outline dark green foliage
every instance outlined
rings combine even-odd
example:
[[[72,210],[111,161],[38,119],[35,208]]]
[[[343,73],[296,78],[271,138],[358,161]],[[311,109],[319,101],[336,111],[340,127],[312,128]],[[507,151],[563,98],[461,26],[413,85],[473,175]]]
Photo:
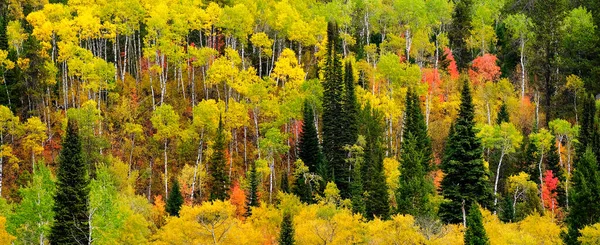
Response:
[[[532,141],[529,136],[525,139],[527,144],[524,159],[524,167],[520,170],[530,175],[530,179],[539,185],[540,181],[539,177],[540,175],[538,166],[539,162],[538,150],[533,140]],[[547,152],[545,157],[547,160],[549,152]],[[525,140],[524,143],[525,145]]]
[[[540,76],[538,86],[544,90],[545,94],[543,103],[545,110],[545,122],[547,123],[551,121],[553,117],[552,103],[552,96],[555,92],[557,79],[554,75],[558,65],[558,54],[561,35],[559,33],[561,25],[566,13],[566,0],[546,0],[542,1],[535,1],[533,8],[529,15],[534,25],[533,31],[535,35],[532,46],[537,48],[530,63],[533,64],[532,70]]]
[[[303,116],[304,119],[301,133],[300,133],[298,146],[298,155],[308,169],[308,173],[297,173],[295,184],[292,190],[293,193],[300,197],[301,201],[308,203],[312,203],[313,199],[312,196],[314,191],[318,191],[318,188],[312,186],[312,183],[307,180],[305,174],[316,174],[320,176],[324,179],[328,178],[327,169],[319,142],[317,131],[314,121],[314,116],[315,118],[313,107],[305,100],[303,111],[304,111]]]
[[[324,89],[323,96],[323,151],[328,167],[327,181],[332,180],[338,187],[343,198],[349,197],[349,184],[348,180],[349,174],[345,158],[345,152],[343,148],[345,142],[344,135],[344,120],[340,120],[343,116],[344,86],[340,53],[341,49],[341,42],[338,29],[337,24],[329,22],[327,31],[328,35],[327,54],[325,65],[323,88]]]
[[[513,205],[513,201],[510,195],[506,195],[501,202],[501,207],[499,211],[499,215],[498,216],[501,221],[506,222],[511,222],[515,221],[515,211]]]
[[[382,139],[384,131],[383,126],[383,117],[382,113],[372,108],[368,103],[361,112],[361,135],[365,135],[366,145],[364,151],[365,155],[364,164],[361,168],[361,172],[364,191],[366,192],[365,201],[366,218],[372,219],[376,216],[382,219],[388,219],[390,211],[389,201],[389,195],[387,191],[387,187],[384,173],[383,160],[384,151]]]
[[[171,192],[170,190],[169,195],[166,204],[166,211],[172,216],[179,216],[179,212],[184,202],[184,200],[182,194],[180,190],[179,184],[177,180],[175,180],[172,185]]]
[[[415,216],[427,216],[431,214],[433,208],[430,202],[430,197],[434,195],[435,188],[431,179],[424,170],[421,162],[426,158],[420,150],[416,147],[418,139],[412,137],[406,138],[402,146],[402,160],[400,164],[400,176],[399,187],[396,194],[396,199],[398,207],[398,212],[402,214],[409,214]]]
[[[88,169],[82,158],[81,145],[78,133],[78,128],[76,122],[69,120],[68,122],[66,135],[62,144],[62,149],[58,161],[57,180],[57,184],[54,209],[55,215],[55,220],[50,232],[49,239],[51,244],[87,244],[89,239],[89,228],[88,223],[89,219],[88,210],[89,188],[89,182]]]
[[[8,21],[8,20],[6,16],[2,15],[3,13],[0,11],[0,35],[0,49],[4,50],[8,50],[7,27]],[[1,8],[1,4],[0,6]]]
[[[64,5],[67,5],[68,1],[69,0],[50,0],[49,3],[60,3]]]
[[[358,130],[357,119],[359,107],[356,96],[352,64],[349,62],[347,62],[345,68],[345,75],[344,79],[345,89],[345,96],[343,100],[343,111],[341,120],[344,124],[342,134],[343,146],[348,145],[352,145],[356,143],[358,136]]]
[[[427,175],[428,171],[431,167],[432,158],[431,139],[427,134],[427,130],[424,118],[419,105],[419,99],[413,90],[408,91],[406,103],[406,111],[404,131],[404,141],[402,145],[401,152],[399,187],[396,193],[396,199],[398,207],[398,212],[402,214],[409,214],[415,216],[426,216],[431,215],[433,208],[429,200],[435,193],[435,188],[433,184],[433,180]]]
[[[499,111],[497,117],[497,121],[495,122],[499,125],[503,122],[509,122],[510,116],[509,118],[509,113],[508,113],[506,104],[504,103],[502,103],[502,104]]]
[[[470,209],[468,215],[466,219],[466,224],[467,228],[465,232],[464,240],[466,245],[486,245],[490,243],[483,225],[483,220],[482,215],[479,209],[479,205],[473,204]]]
[[[302,173],[298,175],[297,174],[295,184],[292,189],[292,193],[299,197],[302,202],[307,203],[311,203],[313,202],[312,195],[312,187],[311,183],[309,183],[304,174],[305,173]]]
[[[456,3],[452,16],[452,20],[448,37],[450,41],[450,46],[459,70],[463,70],[467,68],[469,62],[471,62],[471,51],[467,49],[466,40],[470,37],[472,28],[471,24],[472,16],[472,0],[459,0],[454,2]]]
[[[596,155],[598,152],[598,128],[595,122],[596,114],[596,107],[595,103],[596,101],[594,97],[590,95],[585,95],[583,102],[583,106],[581,121],[581,127],[579,133],[578,139],[579,143],[577,146],[578,149],[584,149],[590,146]],[[580,155],[584,153],[579,151]]]
[[[445,175],[441,183],[442,195],[447,201],[441,204],[439,211],[440,217],[445,223],[458,223],[462,222],[462,206],[464,201],[465,209],[469,209],[473,202],[479,203],[487,207],[492,199],[492,191],[487,170],[484,165],[482,157],[482,147],[480,139],[476,135],[477,132],[474,126],[474,110],[469,85],[465,81],[461,93],[461,102],[459,114],[451,129],[450,134],[447,140],[441,167]]]
[[[319,145],[319,141],[316,128],[314,122],[314,114],[313,107],[305,100],[304,107],[304,119],[302,128],[302,132],[300,133],[299,140],[298,156],[304,163],[308,168],[310,172],[316,173],[318,166],[322,160],[321,159],[321,150]]]
[[[294,236],[294,232],[293,219],[290,213],[286,212],[283,216],[283,220],[282,221],[279,242],[280,245],[294,245],[295,243]]]
[[[572,186],[570,198],[570,209],[567,218],[567,222],[568,232],[563,237],[566,244],[578,244],[577,239],[579,236],[579,230],[583,228],[587,225],[591,225],[600,222],[600,206],[596,204],[600,203],[600,177],[596,157],[593,153],[591,148],[587,147],[584,154],[578,159],[575,165],[577,166],[573,173]]]
[[[281,184],[280,188],[281,192],[286,193],[290,193],[288,177],[288,175],[285,171],[282,173],[281,180]]]
[[[406,115],[404,125],[403,134],[406,139],[412,137],[416,139],[416,149],[422,152],[424,158],[421,163],[425,172],[428,172],[434,170],[434,165],[432,164],[433,156],[433,152],[431,143],[431,139],[428,134],[427,127],[423,113],[420,106],[420,101],[418,95],[412,90],[408,91],[406,103]]]
[[[249,177],[249,188],[248,193],[246,196],[246,202],[247,210],[246,215],[249,216],[251,215],[252,207],[259,207],[258,190],[259,179],[256,170],[256,164],[252,162]]]
[[[229,176],[226,170],[225,147],[225,138],[222,120],[220,117],[217,133],[214,144],[213,148],[214,152],[211,157],[208,168],[209,176],[210,174],[210,201],[219,200],[225,200],[229,198]]]
[[[352,205],[352,212],[355,213],[361,214],[365,217],[366,212],[364,192],[363,184],[362,180],[363,176],[361,176],[361,165],[355,164],[352,170],[351,194],[352,195],[351,199]]]

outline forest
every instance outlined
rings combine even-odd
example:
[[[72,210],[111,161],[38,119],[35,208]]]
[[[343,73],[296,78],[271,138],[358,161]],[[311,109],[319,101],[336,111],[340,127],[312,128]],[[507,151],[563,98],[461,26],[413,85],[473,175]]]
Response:
[[[600,116],[600,0],[9,0],[1,0],[0,9],[0,244],[385,244],[600,244]]]

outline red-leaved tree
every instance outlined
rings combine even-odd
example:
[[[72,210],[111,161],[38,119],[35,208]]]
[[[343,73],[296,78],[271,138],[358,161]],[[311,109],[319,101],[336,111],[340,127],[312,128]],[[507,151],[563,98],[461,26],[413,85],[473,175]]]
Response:
[[[484,55],[476,58],[473,62],[470,70],[469,71],[469,76],[471,80],[475,83],[480,83],[486,81],[494,81],[498,79],[501,75],[500,68],[497,64],[497,56],[490,54],[484,54]]]
[[[556,189],[557,189],[559,182],[558,178],[554,177],[552,170],[547,170],[544,174],[542,189],[542,195],[544,206],[548,209],[555,213],[557,212],[557,208],[558,206]]]

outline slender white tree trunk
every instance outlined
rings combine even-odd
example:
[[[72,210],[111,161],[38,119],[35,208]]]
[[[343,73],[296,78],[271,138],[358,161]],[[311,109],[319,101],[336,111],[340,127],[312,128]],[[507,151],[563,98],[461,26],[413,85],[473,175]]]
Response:
[[[494,207],[498,206],[497,205],[497,199],[498,201],[497,192],[498,184],[499,180],[499,176],[502,163],[504,155],[505,155],[505,151],[503,148],[502,150],[499,162],[497,168],[495,179],[494,190]],[[496,212],[497,211],[494,211],[494,215]]]

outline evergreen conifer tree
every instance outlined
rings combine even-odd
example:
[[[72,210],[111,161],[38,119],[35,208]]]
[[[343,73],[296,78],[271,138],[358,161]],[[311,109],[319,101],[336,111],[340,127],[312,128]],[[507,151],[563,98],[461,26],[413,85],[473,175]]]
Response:
[[[175,180],[172,185],[171,190],[168,197],[166,205],[166,211],[172,216],[179,216],[179,212],[184,202],[184,200],[182,194],[180,190],[179,184],[177,180]]]
[[[313,107],[305,100],[303,111],[303,120],[302,131],[299,136],[299,141],[298,156],[304,163],[308,168],[309,172],[315,173],[318,172],[318,165],[322,162],[321,150],[319,145],[319,141],[316,128],[314,122],[314,114]]]
[[[328,38],[327,50],[324,75],[323,88],[323,150],[328,170],[326,182],[332,180],[338,187],[343,198],[349,198],[349,180],[348,182],[349,173],[345,159],[345,152],[343,149],[344,143],[344,121],[339,119],[343,118],[343,97],[344,85],[340,53],[342,47],[337,24],[329,22],[327,30]]]
[[[578,138],[579,144],[576,146],[580,149],[585,149],[589,146],[591,147],[595,154],[598,154],[598,141],[597,143],[598,135],[598,128],[595,122],[596,114],[596,101],[594,97],[585,95],[583,102],[583,106],[581,122],[581,126]],[[578,151],[579,155],[581,155],[585,152]]]
[[[456,3],[452,17],[452,24],[448,33],[448,36],[453,54],[456,60],[457,65],[460,70],[466,69],[468,64],[471,60],[471,52],[467,48],[466,40],[470,37],[472,27],[471,23],[472,17],[472,7],[473,3],[472,0],[460,0],[454,2]]]
[[[486,245],[490,244],[490,243],[483,225],[483,220],[482,215],[477,204],[473,204],[470,209],[466,220],[467,226],[464,237],[465,245]]]
[[[3,12],[5,11],[0,11],[0,49],[4,50],[8,50],[7,27],[8,19],[6,15]]]
[[[441,164],[441,168],[445,175],[441,183],[442,193],[443,197],[448,200],[441,204],[439,211],[440,216],[443,221],[447,223],[457,223],[464,222],[466,212],[470,207],[472,203],[476,202],[488,207],[492,199],[492,190],[490,185],[488,172],[484,164],[482,157],[482,147],[480,139],[476,135],[477,131],[474,125],[474,111],[469,84],[465,81],[461,93],[461,102],[459,114],[451,129],[450,134],[447,140],[443,159]]]
[[[415,216],[431,215],[432,207],[428,199],[435,193],[435,189],[432,179],[428,176],[427,171],[430,167],[432,158],[431,141],[427,134],[427,130],[423,115],[420,108],[418,98],[414,91],[409,90],[406,102],[406,111],[404,133],[404,141],[402,145],[401,152],[399,187],[396,193],[396,199],[398,207],[398,212],[402,214],[409,214]]]
[[[229,195],[229,177],[226,171],[225,146],[225,137],[222,120],[220,117],[215,142],[213,146],[214,152],[211,157],[209,164],[208,169],[210,175],[211,185],[209,198],[211,201],[218,200],[224,200],[228,199]]]
[[[563,236],[565,244],[579,244],[577,239],[580,235],[579,230],[583,228],[587,225],[591,225],[600,222],[600,206],[596,204],[600,203],[600,176],[596,157],[593,153],[591,147],[588,146],[582,156],[578,159],[576,164],[577,168],[574,170],[572,186],[570,198],[570,208],[567,220],[568,233]]]
[[[293,245],[295,244],[294,235],[294,229],[292,217],[290,213],[289,212],[285,212],[283,216],[281,227],[279,242],[280,245]]]
[[[88,244],[89,239],[89,213],[88,209],[89,189],[89,179],[88,168],[85,164],[82,158],[80,138],[79,140],[77,123],[73,120],[69,120],[68,122],[66,135],[63,142],[61,151],[58,162],[56,194],[54,198],[54,204],[55,220],[50,232],[49,239],[51,244]]]
[[[256,169],[256,164],[252,162],[249,177],[249,188],[248,193],[246,197],[246,202],[247,210],[246,215],[249,216],[252,214],[252,207],[258,207],[259,205],[258,194],[258,187],[259,181]]]
[[[383,117],[380,111],[374,109],[368,104],[361,112],[361,117],[362,135],[365,135],[365,139],[366,143],[364,164],[361,168],[361,172],[363,187],[366,193],[365,200],[365,207],[366,217],[370,219],[377,217],[383,219],[387,219],[390,213],[389,200],[389,196],[384,172],[383,161],[384,150],[382,141],[383,133]]]
[[[342,114],[343,118],[341,119],[344,124],[343,126],[344,130],[342,131],[343,135],[343,146],[347,145],[351,145],[355,144],[358,138],[358,109],[358,104],[355,92],[355,88],[353,70],[351,62],[347,62],[345,67],[344,86],[345,96],[343,102],[343,112]]]

